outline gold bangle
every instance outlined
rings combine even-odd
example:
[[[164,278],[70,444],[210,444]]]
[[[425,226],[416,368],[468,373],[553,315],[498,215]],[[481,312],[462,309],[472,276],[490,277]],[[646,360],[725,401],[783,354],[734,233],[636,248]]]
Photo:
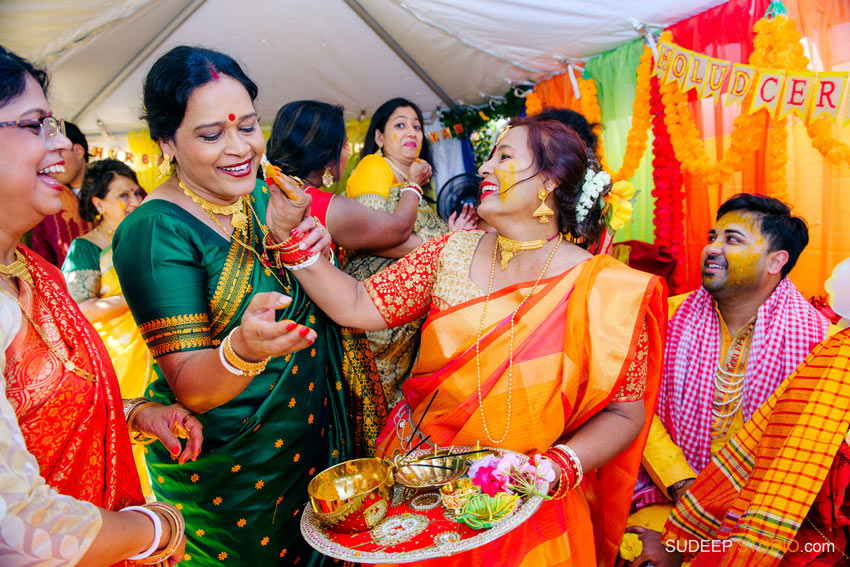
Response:
[[[143,397],[137,397],[124,402],[123,407],[127,427],[133,444],[141,444],[146,445],[155,442],[158,438],[152,437],[145,433],[134,429],[134,423],[137,416],[144,408],[155,405],[162,405]]]
[[[180,512],[171,504],[164,502],[152,502],[144,505],[144,507],[156,512],[160,512],[167,520],[171,529],[171,536],[165,547],[145,559],[137,560],[136,563],[143,565],[158,565],[171,556],[180,544],[185,530],[185,522]]]
[[[247,361],[239,356],[232,347],[231,340],[232,335],[238,327],[235,327],[222,342],[221,348],[227,363],[243,372],[247,376],[255,376],[263,372],[271,358],[271,355],[260,361],[256,362]]]

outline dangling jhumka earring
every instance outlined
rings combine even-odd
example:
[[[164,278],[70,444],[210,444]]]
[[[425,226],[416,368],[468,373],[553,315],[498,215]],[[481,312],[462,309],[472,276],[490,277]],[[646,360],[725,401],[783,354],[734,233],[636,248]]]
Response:
[[[330,167],[326,167],[322,176],[322,183],[324,187],[328,188],[332,185],[334,180],[331,172]]]
[[[533,213],[533,217],[538,218],[540,223],[544,224],[549,222],[549,217],[554,215],[554,211],[547,205],[545,201],[549,194],[545,189],[540,189],[538,192],[538,197],[541,201],[540,205]]]
[[[173,168],[170,156],[166,153],[165,153],[158,167],[159,178],[167,177],[171,176],[173,172]]]
[[[376,152],[374,153],[377,155],[383,157],[382,146],[383,145],[378,145],[378,148]]]
[[[95,219],[93,220],[98,223],[102,221],[103,216],[101,211],[97,211],[99,212],[95,215]]]

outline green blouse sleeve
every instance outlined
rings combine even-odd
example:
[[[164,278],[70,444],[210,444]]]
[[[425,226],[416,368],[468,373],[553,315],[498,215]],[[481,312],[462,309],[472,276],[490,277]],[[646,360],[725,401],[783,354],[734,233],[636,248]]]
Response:
[[[125,298],[146,343],[154,357],[175,352],[208,348],[212,346],[206,292],[208,276],[204,261],[202,233],[204,226],[175,205],[161,200],[154,200],[144,204],[122,222],[113,238],[113,261]]]
[[[88,299],[98,296],[100,291],[100,281],[101,275],[99,262],[100,250],[94,243],[82,238],[77,238],[72,241],[65,260],[62,266],[62,272],[67,284],[69,293],[76,303],[80,303]]]

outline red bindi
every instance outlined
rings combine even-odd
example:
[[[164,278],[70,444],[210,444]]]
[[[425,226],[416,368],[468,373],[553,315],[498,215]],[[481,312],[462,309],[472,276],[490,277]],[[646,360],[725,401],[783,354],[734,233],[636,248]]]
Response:
[[[231,113],[228,115],[228,119],[231,121],[235,121],[236,117],[235,114]]]

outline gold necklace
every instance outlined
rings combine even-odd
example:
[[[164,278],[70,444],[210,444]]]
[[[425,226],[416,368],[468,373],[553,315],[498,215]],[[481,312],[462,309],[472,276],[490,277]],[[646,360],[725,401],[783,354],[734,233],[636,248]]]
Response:
[[[185,194],[189,197],[205,211],[209,215],[213,217],[217,215],[231,216],[231,225],[237,231],[245,226],[247,222],[247,217],[245,213],[244,201],[244,197],[240,197],[236,202],[229,205],[219,205],[206,200],[197,195],[189,189],[177,174],[178,184]],[[217,219],[214,220],[221,226]]]
[[[486,422],[481,386],[480,351],[480,342],[483,331],[487,310],[493,284],[498,246],[494,247],[494,251],[487,294],[481,316],[476,344],[477,391],[482,424],[489,441],[495,445],[501,444],[507,437],[509,432],[512,409],[512,377],[514,330],[514,320],[515,316],[525,303],[534,293],[540,281],[547,271],[551,261],[564,237],[559,233],[559,237],[548,258],[541,272],[530,291],[523,299],[518,307],[512,312],[510,320],[510,336],[508,380],[507,420],[505,434],[498,440],[493,439]]]
[[[831,540],[824,535],[811,520],[807,516],[805,519],[825,542],[831,544],[833,548],[838,550],[844,558],[850,560],[850,556],[849,556],[842,550]]]
[[[16,260],[7,265],[0,264],[0,273],[4,274],[10,277],[22,279],[33,286],[33,281],[27,267],[25,258],[21,252],[16,249],[15,254]]]
[[[63,365],[65,369],[90,382],[96,383],[96,377],[92,374],[76,365],[75,363],[53,346],[46,336],[44,332],[23,306],[18,297],[11,294],[4,289],[0,288],[3,294],[13,299],[18,305],[21,311],[47,348],[59,361]]]
[[[498,235],[497,240],[498,249],[501,256],[500,263],[500,267],[502,271],[506,268],[510,260],[521,252],[529,250],[535,250],[541,248],[546,242],[555,238],[557,234],[546,240],[542,239],[530,241],[517,241]]]

